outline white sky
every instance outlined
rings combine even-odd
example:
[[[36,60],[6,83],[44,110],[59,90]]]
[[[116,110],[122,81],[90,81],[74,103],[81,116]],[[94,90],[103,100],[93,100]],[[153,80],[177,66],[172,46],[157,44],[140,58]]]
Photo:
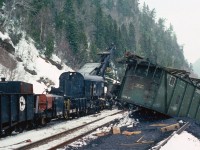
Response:
[[[165,18],[167,23],[167,26],[170,22],[173,26],[175,32],[177,36],[178,42],[180,45],[184,45],[184,55],[187,60],[192,63],[196,61],[200,56],[200,4],[200,0],[140,0],[140,4],[146,3],[150,8],[151,9],[155,8],[156,12],[156,17],[159,18]]]

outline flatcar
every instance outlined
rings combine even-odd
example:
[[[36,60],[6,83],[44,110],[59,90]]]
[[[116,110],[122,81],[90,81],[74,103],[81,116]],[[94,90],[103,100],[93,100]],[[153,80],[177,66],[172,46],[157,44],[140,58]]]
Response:
[[[200,79],[197,79],[189,77],[189,72],[183,70],[163,67],[157,64],[152,64],[149,60],[145,60],[141,57],[134,55],[127,55],[125,61],[124,61],[127,65],[125,74],[123,78],[119,93],[118,98],[122,103],[130,105],[135,105],[150,109],[171,116],[187,117],[192,118],[195,120],[200,121]]]

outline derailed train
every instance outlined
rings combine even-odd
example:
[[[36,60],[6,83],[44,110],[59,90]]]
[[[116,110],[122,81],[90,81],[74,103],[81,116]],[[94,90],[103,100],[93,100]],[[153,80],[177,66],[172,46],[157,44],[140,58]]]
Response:
[[[115,48],[111,47],[108,52],[101,54],[101,63],[93,63],[89,64],[90,68],[88,71],[83,73],[81,70],[78,72],[65,72],[60,75],[58,88],[53,88],[46,94],[33,94],[33,86],[32,84],[19,81],[6,81],[3,78],[0,82],[0,136],[6,134],[10,134],[14,131],[22,132],[25,129],[40,125],[44,125],[49,122],[54,118],[62,117],[66,119],[73,117],[95,112],[98,112],[106,106],[105,89],[105,83],[104,74],[105,70],[109,64],[110,55]],[[88,63],[86,66],[88,67]]]
[[[127,64],[126,72],[123,78],[121,86],[119,90],[118,97],[119,101],[126,105],[132,106],[134,105],[139,106],[153,110],[170,116],[183,117],[188,117],[200,122],[200,79],[192,78],[189,75],[190,73],[184,70],[163,67],[157,64],[154,64],[147,60],[146,60],[139,56],[133,54],[127,53],[125,61],[121,61]]]

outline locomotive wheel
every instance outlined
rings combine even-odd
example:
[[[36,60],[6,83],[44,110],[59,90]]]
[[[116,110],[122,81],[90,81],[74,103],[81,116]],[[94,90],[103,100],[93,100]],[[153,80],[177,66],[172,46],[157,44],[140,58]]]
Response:
[[[20,133],[21,133],[26,129],[28,128],[28,125],[25,123],[21,123],[17,126],[16,131]]]
[[[51,122],[51,118],[46,118],[46,123],[47,123]]]
[[[11,135],[13,131],[13,129],[11,127],[10,129],[6,129],[5,131],[5,135]]]
[[[63,118],[67,120],[68,118],[69,120],[69,112],[67,111],[65,111],[63,115]]]
[[[42,117],[40,121],[40,123],[43,127],[44,126],[48,123],[47,122],[45,117]]]

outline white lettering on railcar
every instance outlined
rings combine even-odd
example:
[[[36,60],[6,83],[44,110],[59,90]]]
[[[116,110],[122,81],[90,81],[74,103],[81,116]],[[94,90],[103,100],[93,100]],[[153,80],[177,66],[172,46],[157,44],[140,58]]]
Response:
[[[19,98],[19,107],[20,111],[24,111],[26,106],[25,98],[22,96]]]

